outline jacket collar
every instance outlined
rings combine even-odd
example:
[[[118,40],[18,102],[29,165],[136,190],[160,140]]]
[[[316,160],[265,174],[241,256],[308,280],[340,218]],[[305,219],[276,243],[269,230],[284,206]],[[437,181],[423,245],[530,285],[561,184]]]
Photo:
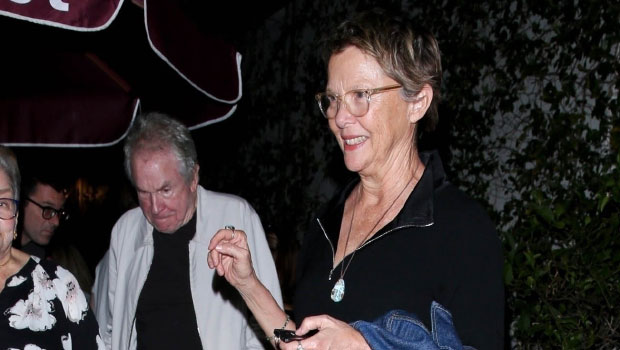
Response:
[[[395,219],[378,231],[375,235],[378,235],[384,232],[408,226],[423,227],[434,225],[434,192],[447,183],[442,163],[437,151],[421,152],[419,157],[425,166],[424,173],[409,196],[403,207]],[[338,197],[337,196],[318,219],[323,226],[328,237],[333,243],[338,241],[338,236],[344,209],[344,203],[352,191],[359,182],[359,177],[349,183],[344,189]]]

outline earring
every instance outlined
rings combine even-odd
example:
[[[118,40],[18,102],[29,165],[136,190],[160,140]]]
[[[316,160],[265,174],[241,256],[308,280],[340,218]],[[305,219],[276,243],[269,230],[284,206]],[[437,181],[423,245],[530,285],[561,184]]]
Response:
[[[17,233],[15,229],[14,231],[13,240],[16,240],[17,236]]]

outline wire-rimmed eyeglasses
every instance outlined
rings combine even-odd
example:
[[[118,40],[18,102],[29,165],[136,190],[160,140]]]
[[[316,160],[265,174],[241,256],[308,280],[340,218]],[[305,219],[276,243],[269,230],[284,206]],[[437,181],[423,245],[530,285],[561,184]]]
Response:
[[[19,201],[11,198],[0,198],[0,219],[7,220],[13,219],[17,214]]]
[[[392,85],[370,89],[356,89],[348,91],[342,96],[327,92],[318,93],[314,96],[324,117],[330,119],[335,117],[339,110],[342,101],[343,101],[348,111],[354,116],[359,117],[365,115],[368,111],[371,98],[372,95],[403,87],[400,85]]]
[[[26,198],[26,200],[34,204],[40,208],[41,208],[42,212],[42,217],[47,220],[49,220],[57,216],[61,220],[66,220],[69,218],[69,214],[63,209],[62,208],[58,209],[53,208],[48,206],[44,206],[38,203],[30,198]]]

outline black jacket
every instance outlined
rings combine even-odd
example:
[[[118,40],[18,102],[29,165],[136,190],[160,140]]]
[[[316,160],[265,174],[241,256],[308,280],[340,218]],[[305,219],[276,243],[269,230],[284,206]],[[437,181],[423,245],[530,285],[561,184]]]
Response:
[[[378,232],[358,250],[344,277],[346,287],[344,299],[337,304],[330,299],[330,291],[340,276],[340,264],[335,268],[332,279],[328,279],[333,262],[333,252],[336,248],[346,199],[359,180],[350,183],[343,192],[328,204],[306,234],[298,262],[294,311],[297,324],[306,316],[326,314],[346,322],[361,320],[370,321],[393,309],[401,309],[414,313],[431,329],[429,310],[433,300],[443,305],[452,313],[455,325],[463,344],[482,349],[501,349],[503,345],[503,323],[504,299],[502,277],[503,261],[500,242],[494,226],[481,206],[447,181],[439,155],[434,152],[419,154],[426,167],[421,178],[398,215]]]

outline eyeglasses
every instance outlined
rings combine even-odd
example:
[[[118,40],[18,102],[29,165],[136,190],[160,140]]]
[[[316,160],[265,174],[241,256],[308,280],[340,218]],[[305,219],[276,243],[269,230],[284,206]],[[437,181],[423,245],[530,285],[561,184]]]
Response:
[[[61,220],[65,220],[69,219],[69,214],[63,209],[56,209],[48,206],[44,206],[38,203],[30,198],[26,198],[26,200],[36,205],[37,206],[42,209],[42,217],[47,220],[49,220],[57,216]]]
[[[17,214],[18,207],[19,201],[14,199],[8,198],[0,198],[0,219],[7,220],[14,218]]]
[[[354,116],[359,117],[365,115],[368,111],[371,98],[372,95],[399,88],[401,88],[401,85],[392,85],[371,89],[356,89],[347,92],[342,96],[326,92],[319,93],[314,96],[324,117],[329,119],[335,117],[339,110],[342,101],[343,101],[348,111]]]

